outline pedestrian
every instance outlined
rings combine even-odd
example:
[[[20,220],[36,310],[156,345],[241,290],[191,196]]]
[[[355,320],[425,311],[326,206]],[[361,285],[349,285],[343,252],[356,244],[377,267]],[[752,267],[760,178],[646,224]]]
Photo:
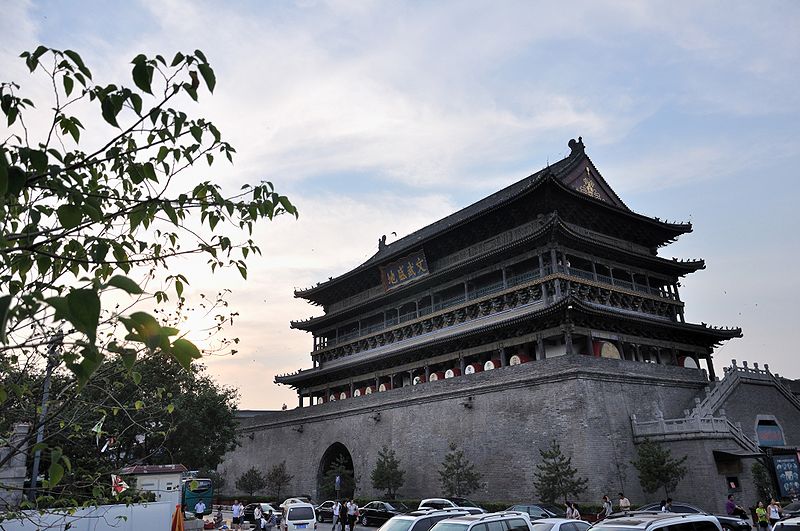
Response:
[[[782,509],[780,504],[773,497],[770,504],[767,508],[769,524],[774,527],[775,523],[779,521],[782,515]]]
[[[256,529],[262,529],[261,523],[263,512],[261,508],[260,504],[256,503],[254,509],[253,518]]]
[[[566,518],[569,519],[574,519],[572,504],[569,500],[565,502],[566,510]]]
[[[237,498],[232,506],[232,528],[237,531],[241,530],[241,520],[243,513],[243,506]]]
[[[613,513],[613,507],[611,502],[608,496],[604,495],[602,499],[602,508],[600,512],[596,516],[598,521],[606,518]]]
[[[348,513],[349,509],[350,501],[349,499],[345,499],[345,501],[342,505],[340,512],[340,517],[341,531],[345,531],[346,529],[348,518]]]
[[[194,509],[195,517],[202,520],[204,513],[205,515],[206,507],[205,503],[201,500],[199,500],[195,506]]]
[[[264,527],[266,531],[272,531],[277,523],[277,519],[275,515],[272,510],[269,510],[267,516],[265,520],[265,525]]]
[[[217,513],[215,514],[214,521],[215,528],[218,528],[222,526],[224,518],[223,519],[222,508],[223,507],[219,506],[217,508]]]
[[[354,500],[351,500],[348,509],[348,523],[350,531],[353,531],[358,517],[358,506]]]
[[[756,515],[757,525],[760,531],[767,531],[769,526],[767,509],[765,509],[762,501],[759,501],[757,507],[755,511]]]
[[[567,509],[566,510],[566,518],[569,519],[580,520],[581,518],[580,514],[575,504],[571,501],[567,501],[566,504]]]
[[[621,492],[618,494],[619,498],[619,510],[623,512],[625,512],[630,511],[631,505],[631,504],[628,498],[624,496],[625,495]]]
[[[725,505],[726,509],[726,513],[731,516],[737,516],[742,519],[748,519],[747,512],[740,506],[735,503],[734,499],[733,494],[729,494]]]
[[[336,527],[339,522],[341,509],[341,502],[338,500],[336,500],[333,505],[332,512],[333,510],[332,522],[332,526],[331,531],[336,531]]]
[[[673,512],[673,510],[672,506],[673,502],[672,498],[668,497],[664,506],[664,508],[663,512]]]
[[[666,509],[666,500],[662,499],[660,502],[660,512],[667,512]]]

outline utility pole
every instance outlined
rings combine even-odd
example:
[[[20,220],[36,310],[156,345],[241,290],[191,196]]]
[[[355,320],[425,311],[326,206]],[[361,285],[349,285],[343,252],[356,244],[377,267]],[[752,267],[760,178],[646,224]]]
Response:
[[[58,348],[62,343],[64,334],[61,330],[58,330],[51,340],[48,348],[46,370],[43,386],[43,391],[41,407],[37,430],[36,444],[41,443],[44,437],[44,423],[47,413],[52,372],[57,364],[56,352]],[[30,502],[34,503],[36,499],[39,470],[41,455],[41,449],[35,451],[32,467],[30,484],[28,492],[28,498]]]

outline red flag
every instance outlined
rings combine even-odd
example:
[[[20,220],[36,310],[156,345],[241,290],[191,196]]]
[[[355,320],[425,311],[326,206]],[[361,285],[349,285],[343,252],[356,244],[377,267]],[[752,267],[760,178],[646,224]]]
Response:
[[[119,495],[122,492],[128,489],[129,487],[120,476],[112,474],[111,476],[112,482],[112,491],[115,496]]]

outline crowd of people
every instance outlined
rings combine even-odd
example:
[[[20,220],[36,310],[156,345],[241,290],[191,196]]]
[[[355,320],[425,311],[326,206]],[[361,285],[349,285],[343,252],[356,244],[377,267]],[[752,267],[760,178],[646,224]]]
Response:
[[[337,525],[340,526],[340,531],[345,531],[345,527],[349,525],[349,531],[353,531],[354,528],[359,516],[359,508],[355,500],[345,500],[342,502],[338,500],[334,502],[333,509],[333,518],[331,531],[337,531]]]

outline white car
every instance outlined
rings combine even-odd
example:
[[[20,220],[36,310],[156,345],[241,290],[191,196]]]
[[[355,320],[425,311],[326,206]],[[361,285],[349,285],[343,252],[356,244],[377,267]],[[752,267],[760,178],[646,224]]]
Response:
[[[419,504],[418,509],[447,509],[454,508],[465,509],[472,514],[477,514],[486,513],[486,511],[473,502],[465,498],[455,497],[451,497],[449,498],[435,498],[423,499]]]
[[[558,518],[545,518],[531,521],[531,528],[535,531],[587,531],[591,525],[585,521],[572,519]]]
[[[284,502],[282,512],[281,527],[282,531],[312,531],[317,528],[317,524],[315,510],[312,504],[303,502],[289,503]]]

